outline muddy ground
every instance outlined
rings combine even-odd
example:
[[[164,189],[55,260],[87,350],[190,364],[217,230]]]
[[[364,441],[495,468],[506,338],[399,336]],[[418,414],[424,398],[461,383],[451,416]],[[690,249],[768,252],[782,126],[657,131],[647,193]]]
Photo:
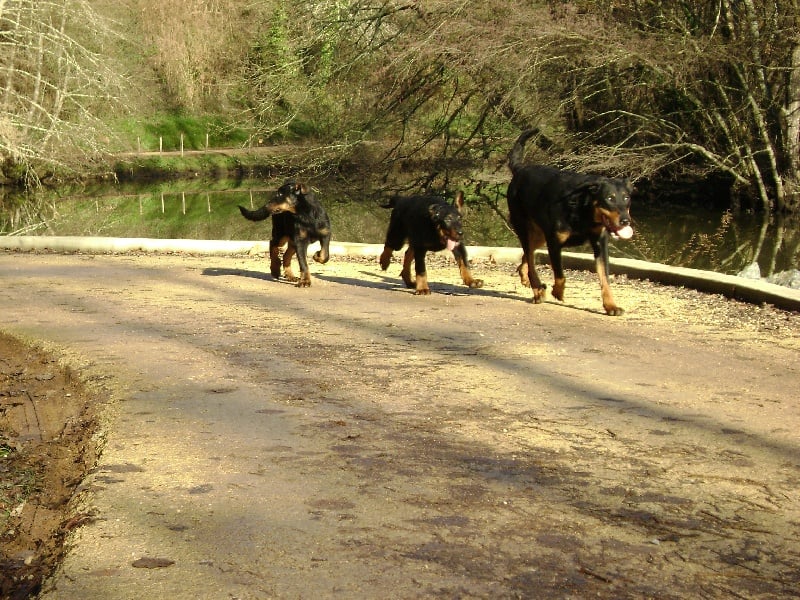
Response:
[[[72,514],[69,504],[78,485],[96,461],[97,449],[93,436],[96,428],[95,413],[99,398],[88,392],[82,382],[72,376],[71,368],[49,353],[6,335],[0,334],[0,598],[24,598],[39,590],[43,577],[50,573],[61,558],[66,534],[86,521],[88,515]]]
[[[603,316],[593,274],[569,272],[566,302],[531,306],[510,265],[475,264],[475,275],[487,280],[483,290],[464,290],[453,265],[440,258],[429,269],[433,296],[415,298],[398,282],[398,264],[383,274],[374,262],[336,258],[326,266],[313,265],[314,283],[309,291],[271,280],[261,257],[92,256],[0,254],[1,299],[10,333],[75,349],[84,366],[72,371],[64,353],[36,350],[0,335],[0,446],[3,596],[24,597],[60,557],[61,543],[68,541],[67,563],[45,587],[45,597],[245,597],[303,597],[688,598],[785,598],[800,590],[799,315],[621,277],[612,285],[625,316]],[[80,387],[85,378],[104,381],[109,394]],[[96,439],[110,440],[95,463]],[[154,569],[137,568],[136,561],[153,560]]]

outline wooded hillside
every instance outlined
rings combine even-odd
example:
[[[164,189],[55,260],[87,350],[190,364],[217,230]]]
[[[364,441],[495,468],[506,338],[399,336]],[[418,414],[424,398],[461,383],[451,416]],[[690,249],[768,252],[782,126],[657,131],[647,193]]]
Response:
[[[715,175],[736,193],[771,211],[797,211],[800,167],[800,42],[797,0],[630,1],[580,0],[455,2],[442,0],[170,0],[4,0],[0,2],[0,155],[7,180],[35,180],[58,169],[77,168],[135,143],[123,122],[145,122],[160,114],[207,116],[258,141],[311,139],[331,146],[345,158],[364,140],[389,143],[384,160],[462,161],[489,171],[497,166],[521,128],[541,126],[536,158],[550,163],[642,179]],[[439,170],[431,166],[430,181]]]

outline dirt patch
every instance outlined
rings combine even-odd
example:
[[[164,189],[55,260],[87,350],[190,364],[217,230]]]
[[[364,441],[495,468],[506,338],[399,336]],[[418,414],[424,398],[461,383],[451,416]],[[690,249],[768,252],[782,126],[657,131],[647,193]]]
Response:
[[[54,569],[63,554],[66,533],[91,519],[91,515],[70,513],[71,501],[77,487],[96,459],[97,448],[93,440],[95,429],[92,397],[68,367],[62,366],[51,354],[28,346],[16,339],[0,333],[0,598],[25,598],[37,592],[43,579]]]

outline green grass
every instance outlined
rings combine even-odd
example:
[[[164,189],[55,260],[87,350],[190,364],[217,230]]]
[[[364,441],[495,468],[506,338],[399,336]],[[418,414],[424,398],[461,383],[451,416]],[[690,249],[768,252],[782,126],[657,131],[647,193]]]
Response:
[[[183,136],[183,150],[202,150],[208,148],[218,148],[241,147],[247,143],[249,136],[247,131],[230,123],[220,116],[194,116],[162,113],[153,116],[146,120],[136,119],[127,119],[113,126],[129,151],[172,151],[181,149],[181,136]]]

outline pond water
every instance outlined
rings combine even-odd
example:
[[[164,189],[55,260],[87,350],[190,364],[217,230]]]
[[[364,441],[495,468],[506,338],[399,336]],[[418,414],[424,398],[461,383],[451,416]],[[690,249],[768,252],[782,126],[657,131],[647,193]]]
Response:
[[[49,235],[246,240],[268,239],[269,224],[248,222],[240,216],[237,206],[257,207],[262,205],[281,181],[179,181],[131,185],[98,185],[89,189],[41,193],[23,199],[12,197],[0,198],[0,235]],[[635,200],[631,210],[636,233],[630,241],[611,243],[611,255],[734,274],[757,262],[762,277],[785,271],[800,269],[800,227],[797,219],[767,218],[757,214],[734,215],[726,211],[671,205],[637,204]],[[331,216],[335,241],[382,243],[390,212],[380,206],[382,199],[371,197],[352,186],[314,181],[317,194]],[[503,220],[507,213],[504,200],[499,195],[496,203],[467,195],[468,210],[464,219],[466,244],[473,245],[518,247],[517,240]],[[588,247],[575,250],[590,252]]]

